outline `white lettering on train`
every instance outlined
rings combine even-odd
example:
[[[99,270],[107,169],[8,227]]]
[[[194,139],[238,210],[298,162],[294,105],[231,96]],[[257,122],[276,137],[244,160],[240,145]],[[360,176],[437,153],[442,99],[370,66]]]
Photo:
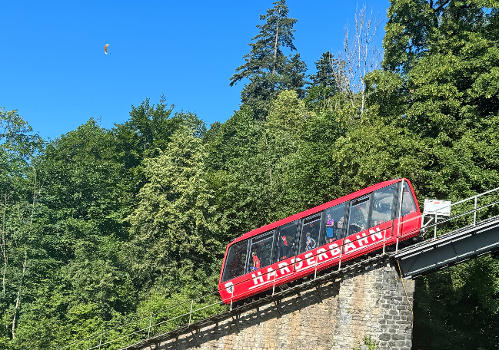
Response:
[[[344,248],[345,253],[349,253],[347,252],[352,249],[355,250],[357,248],[354,243],[352,243],[347,237],[344,241],[345,249]]]
[[[267,270],[267,280],[269,280],[273,277],[276,278],[277,276],[277,272],[273,269],[270,267]]]
[[[272,267],[268,267],[264,277],[261,271],[256,271],[251,274],[254,285],[248,289],[253,289],[271,282],[271,280],[276,280],[287,275],[291,275],[295,271],[302,271],[313,267],[338,257],[341,253],[341,249],[337,243],[328,244],[328,250],[322,247],[304,254],[304,259],[297,256],[292,258],[287,261],[282,261],[277,263],[278,269],[274,270]],[[352,242],[349,238],[345,238],[343,242],[344,250],[345,255],[350,254],[374,244],[383,239],[384,233],[379,228],[369,229],[369,236],[365,232],[356,235],[356,239]]]
[[[338,244],[334,243],[330,245],[329,244],[329,248],[331,256],[334,257],[339,254],[340,254],[340,250]]]
[[[280,272],[283,276],[286,273],[290,273],[291,271],[288,266],[288,263],[284,261],[279,263],[278,264],[280,270]]]
[[[307,264],[307,265],[311,266],[309,265],[315,265],[316,263],[314,257],[313,259],[314,253],[312,252],[308,252],[310,253],[305,254],[305,256],[304,256],[306,260]]]
[[[301,258],[297,257],[296,258],[292,258],[291,261],[292,265],[294,262],[295,266],[295,269],[301,269],[303,266],[303,260],[302,262]]]
[[[264,282],[262,275],[263,274],[259,271],[257,271],[255,275],[255,273],[252,273],[252,278],[255,285],[259,284]],[[259,281],[261,282],[258,282]]]
[[[378,227],[376,230],[372,229],[369,230],[369,235],[370,233],[371,237],[372,242],[383,239],[383,234]]]
[[[327,252],[325,248],[319,248],[317,251],[318,261],[327,260],[328,258],[326,251]]]
[[[368,239],[366,233],[362,233],[361,237],[360,235],[356,235],[356,237],[360,246],[362,246],[366,244],[368,244]]]

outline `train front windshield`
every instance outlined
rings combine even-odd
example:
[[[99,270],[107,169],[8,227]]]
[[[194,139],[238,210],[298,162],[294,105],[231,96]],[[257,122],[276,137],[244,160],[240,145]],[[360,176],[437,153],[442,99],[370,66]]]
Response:
[[[247,250],[248,240],[240,242],[234,244],[229,248],[223,274],[223,281],[226,281],[242,275],[244,274],[246,262]]]

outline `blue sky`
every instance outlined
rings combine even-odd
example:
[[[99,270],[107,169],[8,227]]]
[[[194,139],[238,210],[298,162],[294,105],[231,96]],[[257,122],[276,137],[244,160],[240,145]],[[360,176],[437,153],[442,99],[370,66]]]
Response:
[[[216,121],[224,122],[238,109],[243,82],[230,88],[229,79],[250,49],[248,45],[257,33],[256,25],[260,23],[259,16],[272,6],[272,0],[238,1],[97,1],[5,1],[0,6],[0,19],[2,23],[0,38],[0,106],[9,109],[17,109],[22,117],[43,137],[53,139],[76,128],[91,117],[97,119],[102,127],[109,128],[128,119],[131,105],[139,105],[147,96],[155,104],[164,93],[167,103],[174,104],[176,111],[194,112],[209,125]],[[312,73],[316,61],[325,50],[337,52],[342,49],[345,27],[353,25],[354,12],[364,4],[352,1],[302,0],[288,0],[289,16],[298,19],[295,29],[295,45]],[[388,0],[367,1],[367,5],[381,22],[380,29],[382,33],[389,4]],[[109,43],[109,55],[104,55],[104,43]]]

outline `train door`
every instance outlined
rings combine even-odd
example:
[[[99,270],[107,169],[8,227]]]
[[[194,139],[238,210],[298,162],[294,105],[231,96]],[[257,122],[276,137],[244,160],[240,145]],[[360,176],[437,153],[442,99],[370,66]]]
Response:
[[[393,231],[393,220],[396,216],[397,203],[399,183],[398,183],[385,187],[384,187],[373,192],[372,197],[372,203],[370,223],[370,227],[383,232],[383,237],[387,238],[391,236]]]
[[[273,249],[272,251],[274,236],[274,231],[270,231],[252,238],[249,251],[247,272],[255,271],[259,269],[267,266],[272,264],[272,257]]]
[[[279,227],[276,230],[274,247],[273,262],[277,262],[288,258],[296,255],[298,249],[300,238],[299,233],[300,221],[296,220],[292,222]]]
[[[300,241],[299,248],[299,254],[313,249],[319,246],[320,235],[321,231],[321,212],[303,219],[303,223],[301,229]]]
[[[397,222],[398,227],[397,232],[398,236],[412,235],[418,232],[421,224],[421,220],[419,212],[412,192],[408,182],[403,180],[399,185],[399,189],[397,208],[397,215],[400,219],[400,223],[398,219]]]

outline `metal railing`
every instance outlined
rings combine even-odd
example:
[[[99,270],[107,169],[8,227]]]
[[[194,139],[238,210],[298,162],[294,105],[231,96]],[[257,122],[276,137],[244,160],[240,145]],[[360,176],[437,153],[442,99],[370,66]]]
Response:
[[[162,311],[163,316],[156,314],[151,314],[141,318],[134,319],[134,317],[124,320],[119,324],[91,334],[84,338],[62,346],[60,350],[85,350],[117,348],[149,339],[155,336],[169,332],[177,328],[190,326],[200,320],[229,312],[234,309],[234,293],[231,298],[220,301],[218,289],[193,299],[184,301]],[[465,226],[468,215],[472,220],[466,225],[476,225],[477,221],[492,216],[494,207],[499,208],[499,197],[491,200],[488,195],[499,193],[499,188],[491,190],[451,204],[451,210],[457,214],[443,220],[437,215],[431,217],[417,216],[407,220],[393,219],[390,228],[383,229],[383,240],[377,243],[376,249],[381,256],[385,256],[390,246],[396,253],[399,249],[399,243],[409,236],[413,236],[417,232],[411,231],[400,236],[400,228],[413,220],[422,220],[423,228],[417,228],[423,239],[435,239],[454,226]],[[342,244],[335,249],[340,248],[339,258],[318,262],[313,267],[313,278],[311,269],[307,275],[314,279],[318,278],[318,273],[325,269],[333,274],[343,270],[342,263],[352,260],[351,255],[345,249],[345,239]],[[278,278],[273,277],[272,286],[267,289],[274,295],[279,293],[275,290],[299,273],[294,263],[292,273]],[[364,240],[376,233],[370,233],[352,241]],[[315,247],[314,259],[324,251],[318,252]],[[483,204],[479,205],[479,201],[488,198]],[[393,232],[396,226],[398,232]],[[325,250],[331,253],[333,249]],[[247,283],[246,280],[239,283]],[[264,271],[263,276],[267,275]]]
[[[443,212],[450,207],[452,215],[448,217],[439,216],[437,212],[428,216],[423,216],[423,232],[422,237],[425,239],[435,239],[445,233],[458,228],[471,225],[476,226],[477,221],[499,214],[499,188],[493,189],[450,204],[438,210]]]

